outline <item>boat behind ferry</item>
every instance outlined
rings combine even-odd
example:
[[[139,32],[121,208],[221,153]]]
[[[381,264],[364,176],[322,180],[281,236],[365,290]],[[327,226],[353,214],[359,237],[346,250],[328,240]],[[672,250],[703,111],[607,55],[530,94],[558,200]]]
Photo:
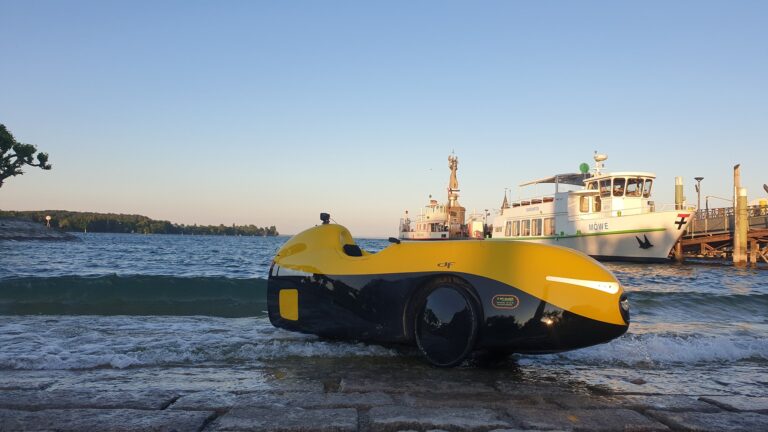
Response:
[[[650,262],[667,260],[672,248],[684,232],[692,216],[693,208],[673,205],[657,207],[652,199],[652,189],[656,176],[651,172],[623,172],[603,173],[602,168],[607,156],[596,154],[594,171],[577,174],[562,174],[521,184],[525,186],[540,184],[554,184],[556,189],[553,195],[536,197],[509,203],[505,194],[500,214],[493,219],[492,240],[519,240],[563,246],[575,249],[602,260],[617,260]],[[581,186],[578,190],[559,191],[561,185]],[[585,172],[590,169],[584,164]]]
[[[458,201],[460,191],[457,178],[458,158],[454,155],[450,155],[448,159],[451,172],[448,185],[448,201],[444,204],[440,204],[430,195],[429,204],[424,207],[418,215],[412,217],[407,210],[400,221],[399,230],[399,238],[405,240],[444,240],[455,239],[484,238],[486,230],[484,222],[484,215],[474,214],[467,215],[466,210]]]

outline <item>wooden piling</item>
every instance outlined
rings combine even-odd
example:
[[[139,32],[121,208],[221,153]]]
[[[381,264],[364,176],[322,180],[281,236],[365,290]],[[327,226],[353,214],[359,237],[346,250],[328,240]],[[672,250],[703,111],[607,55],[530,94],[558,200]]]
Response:
[[[679,210],[683,209],[684,196],[683,191],[683,178],[678,176],[679,177],[675,177],[675,209]]]
[[[733,261],[735,265],[740,266],[746,265],[747,261],[747,243],[748,239],[747,235],[749,226],[748,216],[747,193],[746,188],[739,188],[736,202],[735,215],[734,245],[733,246]]]
[[[749,256],[749,260],[752,267],[757,267],[759,254],[759,244],[757,240],[758,239],[750,238]]]
[[[733,168],[733,200],[732,204],[734,212],[734,216],[733,221],[734,225],[733,230],[733,234],[732,257],[733,263],[738,265],[742,260],[737,246],[739,243],[738,216],[738,190],[740,187],[740,164],[736,164]]]
[[[680,240],[678,240],[675,245],[673,251],[673,255],[676,262],[680,263],[684,262],[684,257],[682,248],[682,244]]]
[[[683,178],[678,175],[675,179],[675,209],[680,210],[684,209],[683,181]],[[682,252],[682,244],[679,238],[673,249],[673,254],[675,261],[681,263],[685,260]]]

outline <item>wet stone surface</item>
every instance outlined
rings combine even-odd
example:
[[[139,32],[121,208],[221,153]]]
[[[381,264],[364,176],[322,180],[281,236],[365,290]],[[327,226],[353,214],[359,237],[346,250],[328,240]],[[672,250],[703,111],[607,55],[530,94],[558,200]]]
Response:
[[[93,408],[102,409],[106,408],[123,409],[160,410],[171,404],[178,396],[176,392],[162,391],[130,391],[126,392],[106,391],[95,392],[80,390],[58,390],[46,391],[13,390],[0,392],[0,408],[32,410],[47,409]]]
[[[0,408],[0,430],[5,431],[103,431],[192,431],[199,430],[213,414],[209,412],[189,412],[148,410],[110,409],[65,409],[34,411],[6,410]]]
[[[748,412],[738,413],[731,412],[709,413],[702,413],[680,412],[680,413],[657,411],[648,411],[649,415],[668,425],[674,430],[698,431],[707,432],[723,431],[742,432],[763,431],[768,430],[768,415]]]
[[[212,423],[207,430],[216,431],[292,431],[299,432],[303,431],[336,432],[356,431],[358,426],[358,412],[354,409],[299,409],[293,408],[283,409],[257,408],[234,408],[223,416]]]
[[[708,397],[700,397],[702,401],[710,403],[731,411],[752,411],[764,413],[768,413],[768,397],[729,396],[712,396]]]
[[[372,408],[369,412],[371,430],[383,432],[398,431],[406,429],[424,430],[441,429],[451,430],[484,431],[511,426],[508,422],[499,419],[499,415],[496,411],[480,408],[422,408],[389,406]]]
[[[639,431],[669,431],[668,427],[637,412],[625,409],[590,409],[548,410],[524,408],[515,408],[509,412],[519,426],[525,429],[546,430],[604,431],[622,431],[626,430]]]
[[[396,381],[381,379],[349,378],[341,379],[340,388],[342,392],[364,392],[372,389],[376,389],[387,392],[394,393],[431,392],[432,393],[470,393],[474,394],[483,393],[495,393],[495,389],[488,385],[482,383],[472,382],[457,382],[441,380],[421,379],[416,379],[404,381]]]
[[[669,411],[714,412],[722,411],[716,405],[698,400],[694,397],[675,395],[630,395],[612,396],[606,395],[562,394],[555,396],[548,396],[546,399],[563,408],[570,409],[607,409],[622,408],[640,411],[651,409]]]
[[[182,367],[39,371],[1,370],[0,378],[0,430],[127,431],[163,430],[192,431],[362,431],[504,431],[524,430],[607,431],[768,430],[765,397],[650,394],[619,394],[602,387],[593,387],[567,382],[525,380],[508,369],[460,368],[449,370],[431,368],[420,363],[409,364],[407,368],[392,368],[390,362],[320,359],[312,362],[283,360],[279,367]]]

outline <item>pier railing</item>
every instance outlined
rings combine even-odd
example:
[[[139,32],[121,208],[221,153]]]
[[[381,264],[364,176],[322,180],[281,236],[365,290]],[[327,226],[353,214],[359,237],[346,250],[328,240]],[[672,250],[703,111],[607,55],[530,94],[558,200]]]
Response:
[[[725,207],[723,208],[703,209],[696,211],[691,222],[688,227],[685,237],[693,237],[699,235],[705,235],[727,233],[734,231],[734,207]],[[768,206],[751,206],[747,208],[749,224],[749,228],[761,229],[768,229]]]

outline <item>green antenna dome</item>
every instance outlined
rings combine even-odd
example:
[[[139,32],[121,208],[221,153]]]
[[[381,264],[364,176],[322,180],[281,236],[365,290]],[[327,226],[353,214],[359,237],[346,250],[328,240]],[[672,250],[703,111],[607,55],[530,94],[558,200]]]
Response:
[[[587,174],[589,171],[589,165],[586,163],[581,163],[579,167],[581,173],[583,174]]]

